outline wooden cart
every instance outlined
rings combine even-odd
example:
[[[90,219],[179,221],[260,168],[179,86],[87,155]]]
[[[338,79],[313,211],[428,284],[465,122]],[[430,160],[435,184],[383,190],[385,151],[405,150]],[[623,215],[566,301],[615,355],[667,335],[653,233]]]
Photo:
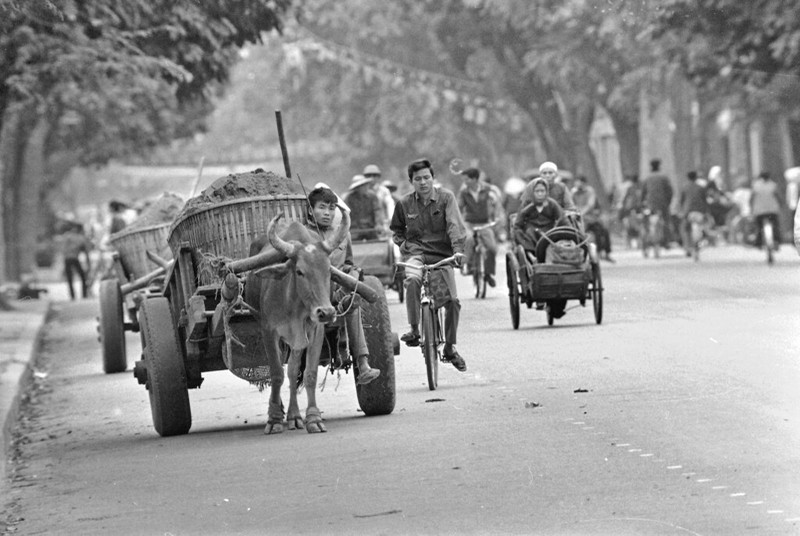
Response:
[[[139,228],[125,229],[112,235],[108,240],[115,251],[112,257],[112,276],[101,281],[99,291],[100,306],[98,320],[98,332],[102,356],[104,373],[113,373],[125,371],[127,366],[125,331],[138,332],[140,328],[137,317],[138,308],[145,297],[154,294],[160,294],[164,276],[172,255],[167,240],[170,223],[166,223]]]
[[[265,259],[264,254],[248,257],[250,244],[257,237],[266,236],[268,222],[280,213],[288,220],[306,221],[306,198],[298,194],[244,198],[223,202],[181,217],[172,224],[168,240],[174,256],[174,263],[167,272],[162,294],[144,300],[139,311],[143,352],[142,359],[135,364],[134,375],[148,389],[154,428],[162,436],[186,434],[192,425],[188,390],[200,387],[204,373],[227,369],[235,375],[252,383],[266,382],[268,373],[267,359],[260,344],[260,330],[251,309],[235,306],[247,272],[281,259]],[[367,303],[362,304],[365,334],[370,351],[372,366],[380,369],[381,375],[367,385],[356,385],[359,404],[365,415],[387,414],[393,412],[395,401],[394,355],[400,350],[392,333],[383,285],[374,277],[367,277],[357,290]],[[332,268],[332,279],[346,287],[352,279]],[[225,259],[224,267],[216,266],[208,259]],[[244,343],[244,348],[230,342],[230,335]],[[236,288],[234,297],[224,290]],[[220,268],[227,274],[223,281]]]

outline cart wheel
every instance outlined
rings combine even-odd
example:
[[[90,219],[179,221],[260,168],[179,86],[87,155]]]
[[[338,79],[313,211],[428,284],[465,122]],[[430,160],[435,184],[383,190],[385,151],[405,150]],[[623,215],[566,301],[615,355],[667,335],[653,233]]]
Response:
[[[127,367],[123,310],[123,299],[118,279],[114,278],[101,281],[99,292],[100,308],[99,329],[104,372],[108,374],[125,371]]]
[[[438,365],[439,359],[437,349],[438,346],[436,338],[435,319],[436,312],[432,306],[424,306],[422,309],[421,321],[422,327],[422,349],[425,360],[427,377],[429,389],[432,391],[436,389],[438,385]]]
[[[519,328],[520,308],[519,280],[518,275],[518,268],[516,260],[512,254],[508,253],[506,256],[506,267],[509,302],[512,326],[515,330]]]
[[[592,263],[592,277],[593,275],[591,294],[595,319],[597,324],[601,324],[603,313],[603,291],[600,264],[598,263]]]
[[[375,276],[365,276],[364,283],[374,290],[379,293],[379,299],[374,303],[369,303],[362,301],[361,311],[365,336],[370,355],[370,366],[380,370],[380,376],[368,384],[360,386],[356,381],[356,391],[359,404],[364,414],[369,416],[391,414],[395,406],[396,397],[395,380],[394,343],[396,336],[392,333],[387,302],[383,286]],[[358,369],[356,363],[354,378],[358,379]]]
[[[191,414],[183,356],[167,298],[155,297],[143,301],[140,310],[140,321],[144,342],[143,354],[147,372],[147,384],[154,427],[160,436],[167,436],[187,434],[191,426]]]
[[[546,310],[547,324],[550,326],[552,326],[554,322],[554,317],[551,310],[551,306],[547,303],[545,310]]]

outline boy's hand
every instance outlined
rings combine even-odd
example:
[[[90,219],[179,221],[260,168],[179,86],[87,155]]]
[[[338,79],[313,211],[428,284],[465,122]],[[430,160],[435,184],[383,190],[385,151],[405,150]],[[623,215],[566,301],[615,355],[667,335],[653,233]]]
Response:
[[[465,253],[454,253],[455,261],[455,265],[456,267],[460,267],[465,257]]]

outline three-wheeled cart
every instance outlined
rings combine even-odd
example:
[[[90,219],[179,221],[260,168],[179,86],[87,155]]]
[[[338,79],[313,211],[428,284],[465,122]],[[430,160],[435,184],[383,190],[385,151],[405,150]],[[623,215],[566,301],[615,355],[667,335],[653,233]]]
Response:
[[[125,331],[138,332],[140,328],[137,316],[138,309],[144,297],[160,294],[168,262],[172,256],[167,240],[170,222],[138,228],[125,229],[109,237],[109,243],[115,250],[112,256],[111,276],[100,281],[99,294],[98,338],[101,346],[104,373],[115,373],[125,371],[127,366]]]
[[[264,260],[264,254],[249,256],[250,243],[258,237],[266,236],[269,220],[281,213],[286,220],[306,221],[306,202],[305,196],[292,194],[234,199],[182,215],[171,226],[168,240],[175,260],[167,272],[162,294],[154,295],[143,301],[139,311],[143,352],[142,359],[135,364],[134,375],[148,389],[154,428],[162,436],[186,434],[191,426],[191,412],[188,390],[200,387],[204,373],[227,369],[238,377],[263,386],[268,380],[268,362],[261,343],[261,331],[252,310],[237,299],[244,294],[245,273],[281,259]],[[365,284],[352,285],[364,299],[361,307],[371,366],[381,370],[380,377],[365,385],[356,384],[358,403],[366,416],[392,413],[395,403],[395,381],[394,356],[400,350],[391,329],[387,304],[382,284],[375,277],[365,277]],[[332,267],[332,280],[346,286],[351,279]],[[354,364],[354,378],[358,377],[358,366]],[[245,345],[232,344],[232,337]]]
[[[535,307],[546,312],[548,325],[552,325],[555,318],[554,310],[564,307],[565,300],[577,300],[583,307],[588,300],[592,303],[596,324],[602,323],[603,307],[603,290],[600,266],[594,244],[588,243],[584,234],[574,227],[562,226],[550,230],[536,243],[536,251],[527,251],[518,243],[506,254],[506,268],[512,326],[518,330],[521,304],[525,304],[529,308]],[[548,259],[548,248],[561,241],[571,242],[583,251],[582,261],[574,264],[565,264]]]

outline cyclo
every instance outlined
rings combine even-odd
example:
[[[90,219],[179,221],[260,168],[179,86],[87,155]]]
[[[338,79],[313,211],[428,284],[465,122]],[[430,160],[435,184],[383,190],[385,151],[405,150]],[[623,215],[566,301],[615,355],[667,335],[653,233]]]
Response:
[[[567,300],[578,300],[583,307],[589,299],[592,303],[596,324],[602,323],[603,295],[601,272],[595,244],[589,242],[579,217],[567,216],[569,224],[557,226],[543,234],[536,244],[535,252],[527,250],[516,242],[506,254],[506,268],[512,326],[515,330],[519,328],[520,303],[524,303],[529,309],[536,305],[536,310],[546,310],[548,325],[552,325],[557,313],[562,312]]]
[[[402,270],[396,268],[396,246],[390,237],[382,237],[374,230],[351,229],[353,254],[356,264],[362,268],[365,274],[374,276],[387,288],[395,290],[398,294],[399,302],[404,303],[404,290],[403,283],[404,275]]]
[[[432,264],[425,264],[421,265],[397,261],[397,265],[406,268],[421,270],[422,274],[422,280],[420,302],[420,312],[421,334],[420,344],[425,362],[429,390],[435,390],[438,385],[438,365],[439,361],[447,362],[443,352],[445,341],[443,329],[444,323],[444,310],[442,306],[449,297],[449,292],[445,290],[446,286],[443,280],[439,279],[434,283],[431,276],[435,271],[454,264],[456,260],[456,256],[451,256]]]

